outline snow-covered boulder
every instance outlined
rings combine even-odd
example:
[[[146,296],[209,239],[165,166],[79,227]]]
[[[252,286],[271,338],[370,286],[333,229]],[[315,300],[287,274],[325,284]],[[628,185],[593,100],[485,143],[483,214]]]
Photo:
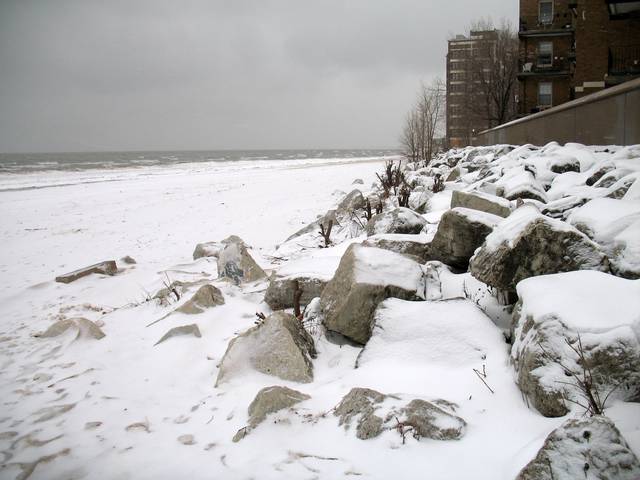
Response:
[[[219,242],[207,242],[197,244],[194,250],[193,255],[194,260],[205,257],[212,257],[217,258],[222,247]]]
[[[615,169],[615,164],[611,161],[602,163],[601,163],[593,167],[589,170],[587,179],[585,181],[586,186],[592,186],[602,178],[606,174]]]
[[[314,298],[320,296],[326,285],[327,280],[308,276],[300,275],[292,277],[283,277],[272,275],[269,280],[269,284],[265,294],[265,301],[272,310],[280,310],[294,307],[294,298],[296,287],[303,292],[300,297],[300,305],[306,305]]]
[[[376,437],[385,431],[395,430],[402,435],[411,435],[416,439],[425,438],[439,440],[457,440],[465,434],[466,423],[463,419],[455,415],[455,405],[449,402],[438,400],[432,402],[416,398],[410,400],[406,403],[407,399],[399,395],[386,395],[374,390],[365,388],[353,388],[342,400],[334,410],[334,415],[339,418],[339,425],[344,425],[346,430],[350,429],[354,421],[356,425],[356,435],[358,439],[364,440]]]
[[[504,337],[500,331],[484,313],[471,300],[455,299],[443,301],[413,302],[396,299],[388,299],[381,303],[375,313],[375,320],[371,337],[357,359],[357,368],[364,367],[370,364],[396,362],[409,362],[413,365],[423,365],[448,363],[457,367],[478,365],[496,353],[505,351]]]
[[[391,297],[413,300],[424,299],[424,277],[422,269],[418,263],[400,254],[382,249],[353,244],[346,251],[333,278],[326,286],[321,297],[321,310],[324,317],[324,324],[329,330],[337,332],[361,344],[365,344],[370,337],[374,311],[382,300]]]
[[[294,316],[283,312],[276,312],[265,319],[263,323],[251,328],[231,340],[221,361],[216,382],[216,387],[231,377],[238,376],[250,368],[262,373],[275,376],[285,380],[306,383],[313,381],[313,365],[311,361],[316,355],[313,339],[309,335]]]
[[[466,193],[461,191],[454,191],[452,195],[451,204],[451,208],[461,207],[471,209],[477,210],[502,217],[508,217],[511,212],[511,202],[503,198],[481,192]]]
[[[298,287],[303,291],[300,301],[302,306],[307,305],[314,298],[320,296],[327,283],[333,276],[339,264],[341,247],[316,250],[298,260],[292,260],[285,263],[269,278],[269,285],[265,294],[265,302],[274,310],[278,310],[293,307],[294,281],[298,281]]]
[[[640,201],[626,200],[620,200],[609,198],[597,198],[578,208],[574,209],[566,220],[601,245],[609,255],[612,271],[617,275],[629,278],[640,278]]]
[[[607,197],[609,198],[620,199],[626,196],[626,194],[637,181],[640,176],[640,173],[636,172],[631,174],[630,174],[623,177],[612,185],[608,190]]]
[[[200,287],[194,295],[186,302],[175,311],[178,312],[188,314],[198,314],[204,312],[206,309],[225,304],[224,296],[221,291],[216,287],[210,284],[207,284]]]
[[[402,254],[418,260],[424,263],[431,258],[430,253],[430,246],[425,234],[383,234],[372,236],[362,243],[362,245],[379,248]]]
[[[85,318],[79,317],[80,318],[75,318],[59,320],[57,321],[43,332],[34,334],[35,337],[46,338],[56,337],[64,334],[68,331],[76,331],[75,341],[82,338],[99,340],[106,336],[97,324]]]
[[[535,458],[524,467],[515,480],[550,480],[597,479],[636,480],[640,477],[640,462],[612,421],[602,415],[594,417],[568,420],[549,434]]]
[[[580,172],[580,163],[578,159],[572,156],[568,155],[554,155],[552,160],[549,164],[549,169],[553,172],[558,174],[562,174],[568,172]]]
[[[343,198],[339,203],[336,209],[336,214],[339,216],[343,215],[348,214],[357,210],[364,208],[365,204],[365,200],[360,190],[354,189]]]
[[[518,282],[528,277],[577,270],[595,270],[608,271],[608,260],[601,248],[581,232],[565,222],[543,216],[534,206],[526,205],[515,211],[498,225],[486,238],[485,242],[470,260],[470,270],[473,276],[492,287],[513,292]]]
[[[613,388],[612,398],[634,399],[640,394],[640,341],[638,337],[640,330],[640,280],[627,280],[597,271],[577,271],[526,279],[518,284],[517,291],[520,299],[514,310],[512,359],[517,375],[517,383],[534,407],[546,416],[561,416],[567,413],[572,405],[564,399],[577,400],[584,403],[572,373],[582,378],[586,367],[592,373],[594,390],[602,401]],[[584,362],[579,353],[584,355]]]
[[[437,231],[431,243],[430,251],[432,259],[436,259],[454,267],[466,270],[469,260],[473,255],[476,249],[482,245],[485,239],[504,218],[492,214],[470,209],[457,207],[447,211],[441,218]]]
[[[547,199],[544,188],[541,183],[537,181],[533,173],[523,167],[509,169],[496,183],[498,190],[498,194],[509,200],[523,199],[533,199],[545,203]]]
[[[426,220],[418,214],[410,209],[402,207],[392,210],[374,215],[369,221],[366,226],[366,232],[368,236],[379,234],[388,234],[392,233],[399,234],[419,234],[426,224]]]
[[[414,190],[410,195],[408,204],[410,208],[418,213],[426,213],[429,207],[429,200],[433,194],[429,190],[417,191]]]
[[[257,264],[248,251],[246,245],[238,237],[236,241],[227,242],[219,252],[217,260],[218,273],[221,278],[227,278],[237,284],[259,280],[266,277],[266,274],[261,267]]]
[[[211,257],[218,258],[220,252],[224,247],[226,245],[230,243],[245,243],[238,236],[232,235],[223,240],[219,241],[206,242],[197,244],[194,250],[193,255],[193,259],[196,260],[199,258],[207,257]]]
[[[272,414],[291,407],[312,397],[296,390],[281,386],[272,386],[261,389],[251,403],[248,408],[249,421],[247,426],[240,429],[233,438],[233,442],[237,442],[243,438],[266,419],[268,415]]]

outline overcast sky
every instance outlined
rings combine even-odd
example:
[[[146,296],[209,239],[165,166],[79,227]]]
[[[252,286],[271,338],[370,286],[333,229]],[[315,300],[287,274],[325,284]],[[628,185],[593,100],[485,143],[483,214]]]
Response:
[[[221,0],[197,1],[77,0],[0,0],[0,152],[199,149],[368,148],[396,146],[403,118],[421,81],[445,73],[446,39],[479,17],[517,19],[517,0]]]

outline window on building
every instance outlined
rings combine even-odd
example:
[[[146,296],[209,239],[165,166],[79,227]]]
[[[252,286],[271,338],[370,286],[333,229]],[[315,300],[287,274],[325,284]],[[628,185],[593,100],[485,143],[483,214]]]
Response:
[[[538,45],[537,65],[543,67],[552,66],[553,62],[553,43],[549,41],[541,41]]]
[[[538,85],[538,107],[548,107],[552,106],[552,82],[540,82]]]
[[[539,5],[539,23],[544,24],[551,24],[553,21],[553,0],[540,0]]]

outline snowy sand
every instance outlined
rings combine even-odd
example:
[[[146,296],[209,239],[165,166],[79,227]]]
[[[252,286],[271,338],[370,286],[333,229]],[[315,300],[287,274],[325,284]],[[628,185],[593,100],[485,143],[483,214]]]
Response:
[[[334,191],[350,192],[354,178],[362,178],[366,190],[381,169],[382,159],[360,161],[320,161],[184,166],[145,170],[104,172],[105,178],[79,173],[71,179],[36,179],[39,186],[54,182],[72,185],[20,190],[35,178],[2,178],[0,197],[3,246],[0,255],[0,432],[1,478],[115,478],[122,479],[195,478],[237,479],[303,478],[356,478],[511,479],[535,454],[547,434],[565,420],[545,418],[527,407],[513,380],[506,343],[501,342],[500,330],[486,321],[464,324],[444,311],[438,313],[455,327],[437,334],[455,344],[458,330],[470,339],[448,357],[432,354],[434,338],[408,338],[409,348],[392,359],[369,352],[369,361],[353,369],[361,348],[333,344],[318,336],[313,384],[299,384],[252,372],[214,388],[218,365],[231,337],[253,325],[256,311],[270,312],[262,301],[266,282],[237,287],[217,279],[216,262],[206,258],[191,260],[195,244],[237,234],[251,246],[258,262],[267,270],[279,266],[274,246],[341,199]],[[405,445],[394,431],[363,442],[339,426],[330,410],[353,386],[455,402],[468,425],[464,438],[458,441],[412,440]],[[167,276],[172,280],[209,280],[222,290],[227,303],[198,315],[175,314],[150,327],[145,327],[173,309],[143,300],[162,287]],[[299,406],[299,414],[275,414],[237,444],[230,440],[247,422],[247,407],[260,388],[271,385],[284,385],[312,396]],[[105,339],[75,339],[75,331],[52,339],[33,338],[60,317],[84,316],[101,324]],[[129,254],[139,262],[113,277],[91,276],[66,285],[53,282],[54,276],[102,260],[120,258]],[[203,338],[183,337],[153,346],[169,328],[197,322]],[[635,411],[623,404],[610,415],[626,418],[625,431],[638,432],[638,424],[629,422]],[[338,258],[345,244],[313,254],[321,259]],[[484,366],[492,394],[472,371]],[[420,321],[421,309],[406,308],[409,324]],[[638,449],[637,433],[626,438]]]

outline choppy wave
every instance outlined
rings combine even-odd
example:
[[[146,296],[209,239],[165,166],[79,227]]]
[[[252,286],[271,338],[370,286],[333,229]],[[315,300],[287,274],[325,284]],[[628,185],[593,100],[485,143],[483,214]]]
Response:
[[[258,169],[303,168],[343,163],[366,162],[398,157],[399,153],[394,150],[337,150],[335,151],[294,151],[250,152],[233,152],[225,151],[223,155],[216,152],[177,152],[143,153],[137,152],[86,154],[44,154],[30,155],[20,154],[0,154],[0,192],[32,190],[107,182],[120,182],[152,176],[179,175],[194,175],[219,171],[249,171]]]
[[[170,152],[110,152],[64,153],[8,154],[0,154],[0,173],[22,173],[52,171],[61,171],[78,172],[88,170],[99,170],[119,168],[162,166],[186,163],[244,161],[293,160],[315,158],[319,159],[372,157],[394,155],[399,152],[393,150],[273,150],[261,151],[257,150],[245,151],[192,151]]]

